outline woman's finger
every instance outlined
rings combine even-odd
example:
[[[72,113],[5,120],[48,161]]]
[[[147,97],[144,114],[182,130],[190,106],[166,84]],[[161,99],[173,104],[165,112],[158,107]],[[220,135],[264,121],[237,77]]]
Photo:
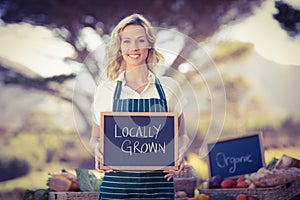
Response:
[[[179,162],[178,169],[176,170],[164,170],[163,172],[167,174],[164,176],[167,180],[168,182],[172,177],[177,176],[178,176],[184,168],[184,164],[183,160],[179,160]]]
[[[167,179],[167,181],[170,181],[171,179],[174,175],[170,173],[168,174],[167,174],[163,177]]]

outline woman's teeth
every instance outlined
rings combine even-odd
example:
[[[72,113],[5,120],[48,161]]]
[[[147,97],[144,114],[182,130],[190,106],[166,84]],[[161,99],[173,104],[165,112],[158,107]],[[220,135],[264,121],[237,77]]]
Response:
[[[138,54],[128,54],[129,57],[137,59],[135,58],[137,58],[141,55]]]

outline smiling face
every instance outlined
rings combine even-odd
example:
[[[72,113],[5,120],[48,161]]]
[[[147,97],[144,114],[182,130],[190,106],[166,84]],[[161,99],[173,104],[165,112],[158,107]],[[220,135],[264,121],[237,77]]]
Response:
[[[121,46],[120,46],[123,58],[126,63],[126,67],[129,68],[140,66],[146,64],[146,59],[148,55],[148,51],[150,47],[149,41],[147,39],[146,33],[144,28],[142,26],[138,25],[128,25],[122,30],[120,34],[121,42]]]

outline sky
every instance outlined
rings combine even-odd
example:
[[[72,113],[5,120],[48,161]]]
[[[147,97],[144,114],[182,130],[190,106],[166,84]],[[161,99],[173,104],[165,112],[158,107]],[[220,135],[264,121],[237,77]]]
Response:
[[[75,52],[72,46],[60,39],[56,38],[50,30],[42,26],[34,26],[24,23],[20,24],[12,24],[4,25],[0,26],[0,57],[4,58],[9,61],[12,61],[33,71],[37,75],[45,77],[52,76],[65,73],[69,73],[75,69],[68,63],[64,62],[65,57],[75,57]]]

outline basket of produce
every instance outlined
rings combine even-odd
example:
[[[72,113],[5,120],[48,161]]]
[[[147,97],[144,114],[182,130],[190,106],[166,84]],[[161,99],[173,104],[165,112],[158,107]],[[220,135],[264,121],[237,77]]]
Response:
[[[266,168],[261,168],[256,172],[249,174],[240,176],[236,178],[227,178],[223,179],[222,177],[218,176],[211,177],[208,183],[199,188],[199,192],[203,194],[209,195],[211,199],[236,200],[242,199],[255,200],[255,199],[262,200],[288,200],[300,194],[300,173],[299,162],[295,159],[285,155],[283,155],[280,160],[274,159]]]
[[[49,191],[48,199],[51,200],[98,200],[98,194],[101,183],[101,179],[96,177],[94,173],[92,173],[85,169],[76,169],[76,176],[64,170],[60,173],[56,174],[50,174],[47,185],[49,186]]]
[[[174,176],[174,185],[175,195],[178,197],[184,198],[185,197],[193,197],[195,191],[198,178],[193,167],[189,165],[186,165],[180,174],[176,176]]]

